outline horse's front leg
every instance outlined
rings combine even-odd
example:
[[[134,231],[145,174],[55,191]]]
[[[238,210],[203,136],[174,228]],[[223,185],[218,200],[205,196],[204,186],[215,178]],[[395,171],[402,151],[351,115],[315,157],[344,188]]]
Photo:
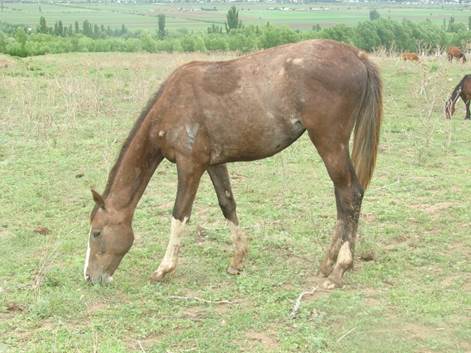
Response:
[[[177,194],[172,215],[170,238],[164,257],[156,271],[151,275],[151,281],[156,282],[162,280],[166,274],[175,271],[177,265],[178,255],[181,245],[181,237],[186,223],[190,216],[193,203],[199,184],[200,179],[205,169],[203,166],[187,158],[177,158],[178,187]]]
[[[470,106],[471,100],[467,100],[465,104],[466,106],[466,113],[465,120],[469,120],[471,119],[470,110]]]

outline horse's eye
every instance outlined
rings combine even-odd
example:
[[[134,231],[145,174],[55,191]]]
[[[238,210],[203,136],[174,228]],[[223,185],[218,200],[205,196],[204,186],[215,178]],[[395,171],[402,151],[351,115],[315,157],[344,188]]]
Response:
[[[92,230],[92,235],[94,238],[98,238],[101,234],[101,231],[97,230]]]

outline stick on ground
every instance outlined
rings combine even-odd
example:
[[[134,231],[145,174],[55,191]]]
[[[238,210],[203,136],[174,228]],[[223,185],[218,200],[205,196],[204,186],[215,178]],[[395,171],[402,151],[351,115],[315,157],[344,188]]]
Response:
[[[298,313],[298,312],[300,308],[302,298],[306,295],[312,295],[318,288],[319,287],[315,287],[310,291],[306,291],[301,293],[296,300],[294,304],[291,312],[289,316],[290,316],[291,319],[294,319]]]

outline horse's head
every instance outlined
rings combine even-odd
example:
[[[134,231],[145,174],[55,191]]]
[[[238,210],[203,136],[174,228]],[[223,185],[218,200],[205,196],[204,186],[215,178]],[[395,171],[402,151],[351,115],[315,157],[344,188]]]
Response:
[[[129,250],[133,243],[134,237],[129,216],[115,210],[110,206],[105,204],[104,198],[92,189],[93,198],[96,204],[91,216],[91,225],[84,268],[84,276],[87,281],[94,283],[106,283],[111,282],[113,274],[124,256]]]

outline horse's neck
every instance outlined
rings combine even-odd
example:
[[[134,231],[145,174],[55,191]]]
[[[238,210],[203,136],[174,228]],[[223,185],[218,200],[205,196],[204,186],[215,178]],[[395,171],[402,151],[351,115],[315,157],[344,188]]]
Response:
[[[453,91],[451,96],[449,100],[450,100],[452,105],[454,106],[456,102],[459,98],[462,90],[462,82],[463,84],[462,80],[456,87],[454,91]]]
[[[115,210],[125,210],[132,216],[137,205],[157,165],[160,160],[156,156],[156,151],[150,142],[149,135],[149,119],[144,119],[136,129],[128,138],[127,145],[120,155],[110,174],[108,181],[107,192],[105,196],[107,203],[110,203]]]

